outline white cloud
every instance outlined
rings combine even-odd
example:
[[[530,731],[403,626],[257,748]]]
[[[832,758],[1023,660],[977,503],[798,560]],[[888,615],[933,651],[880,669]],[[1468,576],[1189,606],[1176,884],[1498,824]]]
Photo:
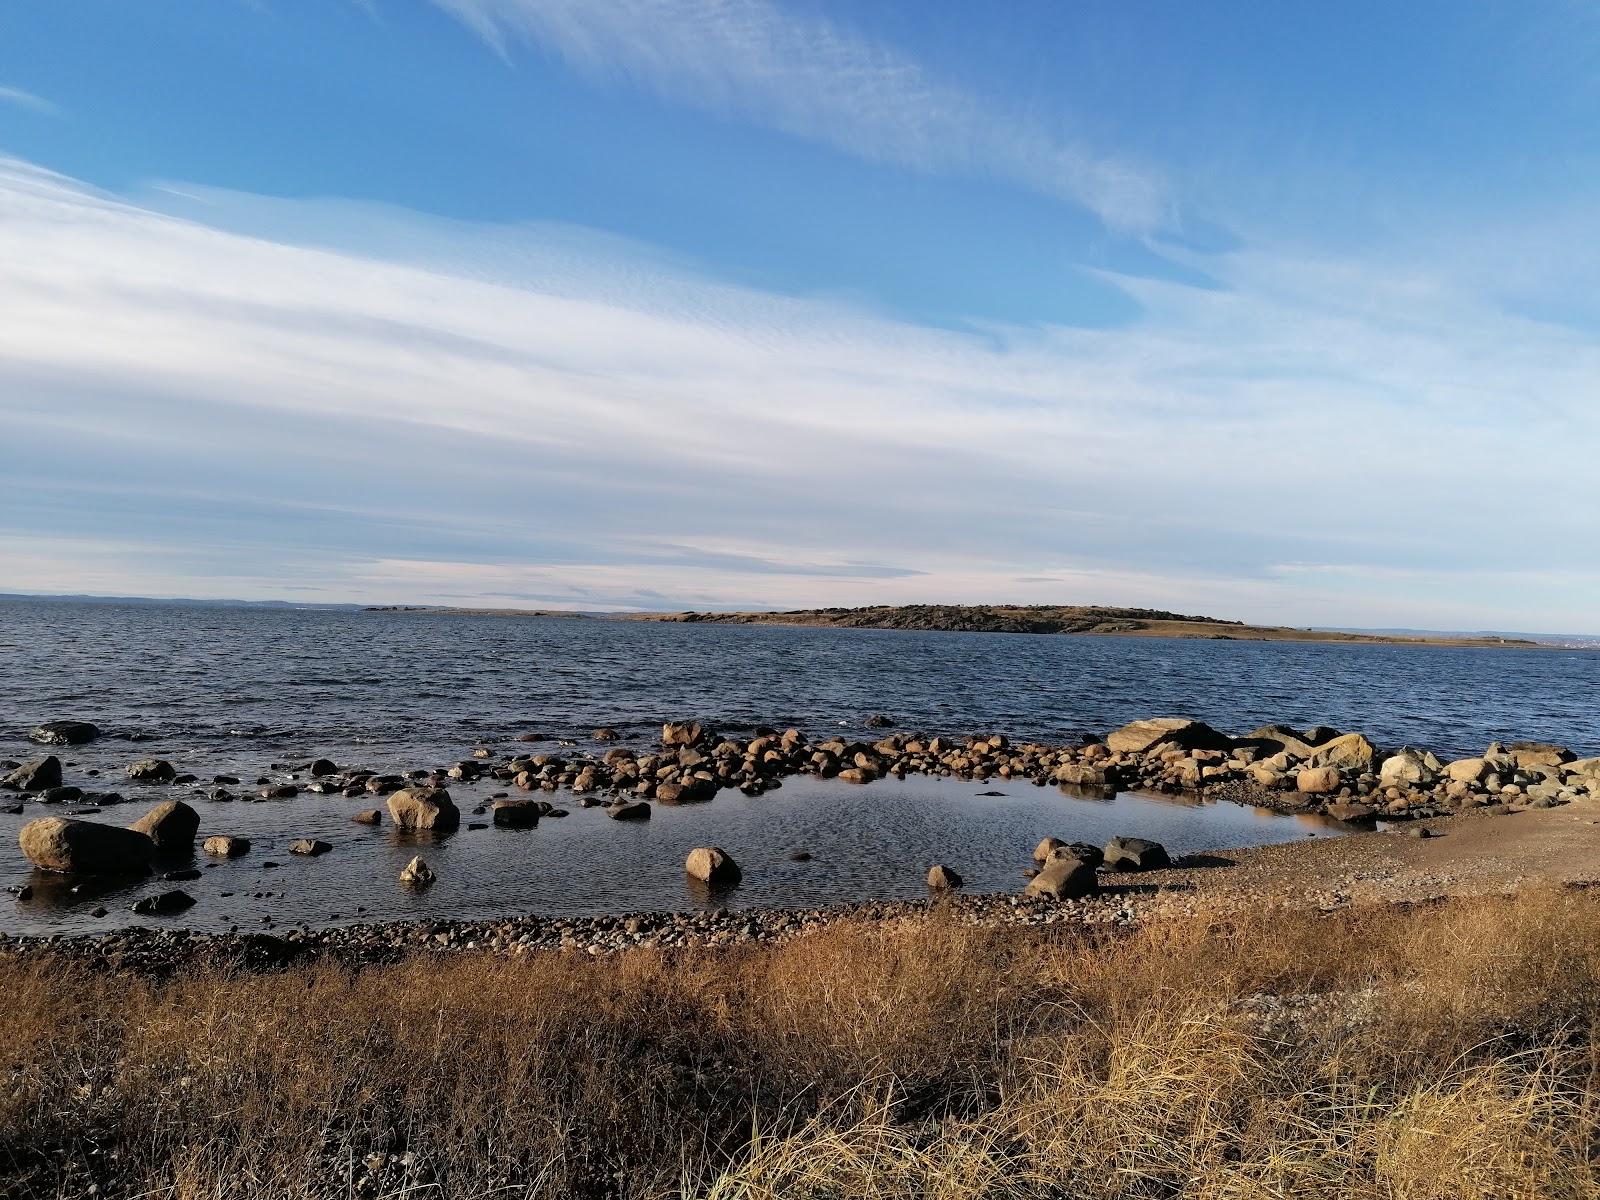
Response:
[[[46,115],[60,115],[60,110],[57,105],[33,93],[18,87],[0,85],[0,103],[6,103]]]
[[[555,51],[577,68],[599,78],[622,76],[664,97],[730,117],[754,122],[867,159],[929,173],[989,176],[1086,207],[1115,229],[1149,232],[1169,223],[1166,185],[1153,169],[1090,149],[1087,139],[1051,128],[1032,115],[1014,112],[934,78],[917,61],[819,17],[794,15],[765,0],[435,0],[504,55],[514,39],[525,39]]]
[[[14,538],[0,590],[80,590],[71,580],[137,579],[140,585],[82,589],[291,596],[313,583],[329,598],[383,601],[518,597],[576,607],[1013,600],[1124,602],[1296,623],[1579,629],[1592,623],[1600,509],[1591,460],[1600,439],[1600,342],[1584,332],[1511,314],[1446,261],[1352,260],[1262,249],[1204,260],[1218,290],[1111,277],[1145,306],[1143,318],[1122,329],[986,330],[982,336],[922,328],[835,303],[782,297],[720,284],[622,244],[535,229],[478,229],[409,217],[417,262],[397,262],[222,230],[108,196],[23,163],[0,163],[0,424],[9,471],[0,532]],[[325,226],[323,206],[204,193],[209,211],[276,228]],[[518,267],[486,280],[476,267],[485,252]]]

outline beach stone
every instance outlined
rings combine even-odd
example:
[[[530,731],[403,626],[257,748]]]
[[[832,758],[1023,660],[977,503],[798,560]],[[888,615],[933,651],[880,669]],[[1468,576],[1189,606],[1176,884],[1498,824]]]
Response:
[[[1233,740],[1202,722],[1187,718],[1156,718],[1132,722],[1106,736],[1105,745],[1114,753],[1141,754],[1162,743],[1170,743],[1185,750],[1208,749],[1230,749]]]
[[[291,842],[288,848],[291,853],[304,856],[317,856],[329,852],[333,848],[331,844],[322,840],[311,838],[300,838]]]
[[[1308,761],[1313,767],[1332,767],[1344,770],[1368,770],[1373,766],[1378,754],[1377,749],[1370,740],[1360,733],[1348,733],[1335,738],[1318,747],[1315,753]]]
[[[191,851],[200,821],[198,813],[183,801],[174,800],[159,803],[131,825],[131,829],[147,836],[157,850],[166,853]]]
[[[935,864],[927,873],[927,885],[930,889],[941,890],[957,889],[963,886],[963,879],[957,871],[942,864]]]
[[[1568,748],[1548,743],[1530,742],[1516,742],[1507,746],[1506,750],[1516,767],[1526,770],[1531,767],[1555,767],[1571,762],[1576,756]]]
[[[495,826],[505,828],[529,828],[536,827],[545,808],[541,802],[526,800],[505,799],[496,801],[491,805],[492,820]]]
[[[1487,759],[1480,757],[1472,757],[1453,761],[1445,766],[1444,773],[1453,782],[1470,785],[1482,782],[1491,771]]]
[[[142,833],[111,825],[57,817],[46,817],[24,824],[18,834],[20,848],[29,861],[41,869],[53,872],[92,875],[142,874],[147,871],[154,847],[150,838]]]
[[[1287,754],[1291,759],[1300,760],[1310,757],[1316,751],[1316,743],[1287,725],[1273,724],[1256,729],[1242,738],[1241,742],[1255,745],[1269,755],[1280,753]]]
[[[126,770],[127,777],[131,780],[142,782],[170,782],[178,775],[170,761],[155,759],[146,759],[130,764]]]
[[[1348,823],[1361,823],[1375,819],[1376,809],[1366,804],[1354,801],[1330,803],[1325,810],[1326,815],[1334,819]]]
[[[710,884],[736,884],[742,877],[741,870],[731,856],[719,847],[698,847],[690,851],[685,862],[686,873],[691,877]]]
[[[1117,837],[1110,840],[1103,849],[1104,863],[1108,869],[1119,871],[1142,871],[1170,865],[1170,860],[1166,850],[1160,843],[1135,837]]]
[[[612,819],[628,821],[649,819],[651,815],[651,806],[643,801],[624,801],[608,806],[606,812]]]
[[[352,816],[352,821],[358,824],[376,826],[381,824],[382,815],[381,810],[376,809],[360,810]]]
[[[61,763],[55,755],[49,755],[25,764],[8,773],[3,782],[5,786],[12,789],[33,793],[46,792],[62,785]]]
[[[81,745],[95,740],[100,734],[99,728],[90,722],[70,720],[57,720],[44,723],[33,728],[28,735],[30,741],[46,745]]]
[[[391,817],[397,827],[403,830],[424,830],[447,831],[459,828],[460,814],[446,789],[420,785],[403,788],[388,796],[387,805]]]
[[[1420,753],[1406,748],[1383,760],[1379,770],[1379,782],[1381,787],[1411,788],[1431,785],[1437,776]]]
[[[131,906],[131,911],[141,915],[174,915],[184,911],[193,906],[196,902],[192,896],[179,888],[140,899]]]
[[[1304,767],[1296,774],[1296,787],[1299,792],[1307,794],[1322,794],[1334,792],[1340,788],[1342,779],[1340,770],[1333,766]]]
[[[436,875],[429,866],[421,857],[417,855],[401,871],[399,877],[401,883],[407,886],[419,888],[425,888],[432,885],[436,880]]]
[[[247,854],[250,848],[250,842],[247,838],[230,835],[215,835],[206,838],[202,844],[202,851],[209,855],[225,858],[235,858]]]
[[[1036,862],[1045,862],[1058,850],[1067,845],[1063,840],[1053,837],[1047,837],[1039,842],[1033,853],[1033,857]]]
[[[664,746],[695,746],[707,739],[707,730],[698,722],[668,722],[663,724],[661,741]]]
[[[1091,763],[1064,763],[1057,768],[1053,777],[1056,782],[1070,786],[1091,787],[1106,787],[1114,785],[1110,768],[1104,765]]]
[[[310,763],[307,769],[309,774],[315,777],[320,777],[337,774],[340,769],[332,761],[326,758],[318,758]]]
[[[1082,860],[1066,856],[1049,859],[1026,886],[1023,894],[1028,897],[1062,900],[1077,899],[1098,893],[1098,881],[1093,866]]]

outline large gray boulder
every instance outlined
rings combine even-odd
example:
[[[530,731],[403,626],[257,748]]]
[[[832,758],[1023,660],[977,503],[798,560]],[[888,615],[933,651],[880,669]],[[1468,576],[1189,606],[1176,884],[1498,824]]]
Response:
[[[1170,743],[1188,751],[1203,749],[1227,750],[1233,746],[1232,739],[1202,722],[1187,718],[1157,718],[1132,722],[1106,736],[1105,745],[1115,753],[1142,754],[1163,743]]]
[[[29,822],[20,829],[18,838],[21,851],[34,866],[50,872],[92,875],[125,875],[146,873],[155,847],[149,837],[137,831],[69,818],[47,817]]]
[[[22,765],[14,770],[1,781],[7,788],[33,793],[46,792],[62,785],[62,774],[60,761],[55,755],[51,755]]]
[[[446,789],[415,785],[395,792],[387,799],[387,806],[392,819],[397,827],[404,830],[424,830],[447,831],[459,828],[460,814]]]
[[[1048,860],[1026,886],[1024,896],[1068,901],[1098,893],[1098,881],[1093,866],[1083,860],[1059,854]]]
[[[164,853],[191,851],[200,823],[198,812],[182,801],[174,800],[157,804],[129,828],[147,836],[157,851]]]

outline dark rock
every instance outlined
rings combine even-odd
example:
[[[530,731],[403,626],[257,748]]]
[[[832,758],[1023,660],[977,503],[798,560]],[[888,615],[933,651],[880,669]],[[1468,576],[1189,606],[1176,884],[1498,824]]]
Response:
[[[306,770],[314,777],[322,777],[338,773],[339,767],[327,758],[318,758],[310,763]]]
[[[360,824],[374,826],[381,824],[382,814],[380,809],[361,810],[352,816],[352,822]]]
[[[494,802],[492,806],[492,820],[495,825],[504,828],[529,828],[537,826],[545,807],[539,801],[507,799]]]
[[[896,723],[894,719],[886,714],[878,713],[867,717],[864,723],[867,728],[893,728]]]
[[[89,722],[69,720],[58,720],[41,724],[29,732],[29,740],[40,744],[51,745],[81,745],[95,740],[100,734],[98,727]]]
[[[174,800],[156,805],[130,827],[134,831],[147,835],[158,851],[165,853],[191,851],[199,825],[199,814],[185,802]]]
[[[10,789],[34,793],[41,793],[62,786],[61,764],[56,756],[50,755],[43,758],[25,763],[9,773],[1,783]]]
[[[957,889],[963,886],[963,879],[955,870],[941,864],[936,864],[928,871],[926,883],[929,888],[937,890]]]
[[[649,819],[651,815],[651,807],[648,803],[641,801],[624,801],[608,806],[606,812],[611,818],[624,821]]]
[[[163,872],[160,877],[163,881],[176,882],[191,881],[201,878],[202,872],[194,867]]]
[[[1130,837],[1116,837],[1104,846],[1104,864],[1108,869],[1116,871],[1141,871],[1170,866],[1170,860],[1165,848],[1159,843],[1145,839]]]
[[[1084,861],[1066,856],[1059,856],[1048,859],[1026,886],[1024,896],[1060,900],[1077,899],[1095,894],[1098,890],[1098,881],[1093,867]]]
[[[127,777],[131,780],[142,782],[172,782],[178,773],[169,761],[156,759],[146,759],[130,764],[126,770]]]
[[[143,898],[132,904],[132,911],[141,915],[173,915],[184,911],[196,904],[194,898],[179,888]]]
[[[291,842],[288,848],[291,853],[303,856],[318,856],[332,850],[332,845],[322,840],[311,838],[301,838]]]

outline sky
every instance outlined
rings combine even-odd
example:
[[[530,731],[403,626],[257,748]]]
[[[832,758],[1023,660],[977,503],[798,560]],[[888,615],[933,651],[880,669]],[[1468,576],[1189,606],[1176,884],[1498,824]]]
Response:
[[[602,609],[764,608],[918,602],[1130,604],[1285,624],[1600,633],[1600,5],[1587,0],[1308,2],[824,0],[0,0],[0,591]]]

